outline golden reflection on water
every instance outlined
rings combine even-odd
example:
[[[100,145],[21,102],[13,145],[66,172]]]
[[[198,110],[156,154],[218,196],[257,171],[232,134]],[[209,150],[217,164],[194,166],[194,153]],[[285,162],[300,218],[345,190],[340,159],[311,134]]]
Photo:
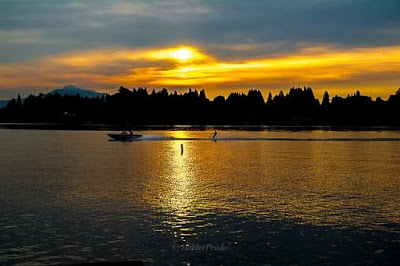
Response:
[[[0,198],[2,214],[0,218],[1,236],[5,239],[0,256],[0,264],[13,264],[24,263],[28,260],[45,264],[69,264],[68,257],[78,264],[96,254],[110,253],[110,258],[151,257],[160,252],[161,263],[168,257],[175,257],[182,262],[184,252],[176,253],[169,248],[172,235],[176,243],[228,243],[231,253],[210,253],[209,257],[237,255],[232,259],[244,260],[248,254],[256,256],[269,250],[279,253],[279,258],[299,251],[298,245],[306,246],[305,251],[318,250],[332,254],[343,251],[343,263],[349,254],[348,249],[353,244],[355,253],[364,254],[379,251],[378,260],[395,250],[399,239],[400,209],[399,191],[400,185],[400,141],[258,141],[254,140],[216,141],[204,140],[211,137],[211,131],[147,131],[142,134],[178,138],[179,140],[120,142],[110,141],[104,132],[23,131],[0,131],[1,148],[0,159]],[[264,132],[220,131],[217,137],[268,137],[323,138],[343,136],[350,137],[400,137],[400,132]],[[289,238],[293,248],[280,250]],[[313,226],[325,226],[316,231]],[[300,222],[311,226],[298,226]],[[185,149],[181,155],[181,143]],[[94,253],[85,253],[92,248]],[[186,252],[196,256],[201,254]],[[18,257],[19,261],[10,262]]]
[[[400,222],[399,201],[395,195],[400,184],[397,161],[400,154],[396,149],[400,143],[382,142],[366,142],[258,141],[206,141],[178,140],[158,143],[164,147],[159,150],[160,164],[151,173],[153,181],[146,196],[147,203],[167,214],[164,222],[171,227],[171,233],[184,240],[185,236],[194,235],[197,228],[213,226],[212,219],[208,219],[208,215],[215,216],[223,215],[232,216],[254,217],[263,221],[288,219],[315,225],[326,225],[344,228],[354,226],[372,229],[381,228],[387,224]],[[176,138],[209,137],[209,132],[171,131],[169,135]],[[326,133],[309,133],[317,137]],[[185,150],[181,156],[181,143]],[[221,131],[220,135],[229,133]]]
[[[262,239],[285,237],[292,228],[294,234],[312,227],[298,227],[298,222],[314,226],[328,226],[309,238],[319,238],[322,242],[312,242],[311,248],[318,247],[340,229],[347,228],[344,239],[335,240],[346,249],[351,242],[358,246],[368,239],[367,252],[398,242],[400,215],[399,189],[400,185],[400,141],[261,141],[253,140],[217,141],[205,140],[213,134],[209,131],[148,131],[143,134],[166,138],[161,141],[110,142],[103,132],[23,131],[0,131],[2,142],[0,157],[0,198],[5,215],[0,217],[0,228],[10,243],[0,255],[0,262],[9,260],[9,254],[31,253],[32,258],[57,258],[47,254],[47,250],[65,250],[71,255],[70,242],[80,249],[73,254],[81,254],[80,243],[87,242],[92,249],[95,244],[104,247],[114,255],[122,243],[132,250],[145,250],[156,254],[159,248],[164,249],[162,256],[170,251],[164,243],[172,235],[178,243],[221,243],[255,243],[254,253],[267,248],[253,236],[259,233]],[[400,132],[265,132],[219,131],[218,137],[245,137],[325,138],[342,136],[347,137],[400,137]],[[33,244],[19,249],[18,244],[45,242],[37,251]],[[381,236],[378,231],[384,232],[382,245],[378,240]],[[377,231],[358,234],[365,229]],[[106,236],[112,236],[105,247]],[[181,155],[181,143],[184,149]],[[171,136],[179,140],[171,140]]]
[[[264,221],[294,219],[303,223],[341,227],[386,228],[396,228],[388,224],[400,224],[400,201],[398,196],[400,184],[400,141],[379,142],[347,141],[336,142],[328,141],[209,141],[212,131],[178,131],[144,132],[143,134],[178,138],[180,140],[144,141],[125,143],[108,141],[104,132],[89,132],[77,134],[73,132],[20,132],[13,143],[21,143],[26,139],[39,139],[44,141],[30,141],[19,148],[4,141],[3,165],[3,178],[10,176],[3,184],[4,195],[48,206],[78,206],[93,210],[105,208],[111,204],[132,208],[155,211],[162,216],[162,220],[176,237],[182,238],[200,232],[195,230],[213,225],[215,217],[252,217]],[[301,138],[358,137],[400,137],[400,132],[384,132],[265,132],[219,131],[218,137],[292,137]],[[21,158],[25,158],[28,151],[32,156],[20,166]],[[182,140],[185,138],[198,138],[203,140]],[[24,186],[19,185],[20,180],[24,182]],[[181,143],[184,149],[181,155]]]
[[[190,212],[193,202],[192,200],[195,187],[193,186],[194,170],[190,163],[190,158],[193,156],[190,148],[185,147],[187,143],[176,141],[169,143],[172,151],[167,160],[165,172],[170,180],[165,196],[166,201],[164,203],[173,211],[176,216],[181,217],[184,213]],[[174,137],[186,137],[184,132],[174,132]]]
[[[193,211],[198,192],[195,185],[196,171],[193,165],[193,159],[196,157],[191,148],[193,142],[187,141],[171,141],[167,143],[168,156],[165,159],[163,174],[163,182],[164,188],[161,189],[162,193],[160,200],[160,205],[163,210],[168,210],[169,218],[164,222],[171,227],[171,233],[174,237],[179,238],[183,241],[187,241],[184,237],[195,234],[191,231],[195,230],[190,224],[193,217]],[[188,136],[186,131],[173,131],[171,136],[175,138],[187,138]]]

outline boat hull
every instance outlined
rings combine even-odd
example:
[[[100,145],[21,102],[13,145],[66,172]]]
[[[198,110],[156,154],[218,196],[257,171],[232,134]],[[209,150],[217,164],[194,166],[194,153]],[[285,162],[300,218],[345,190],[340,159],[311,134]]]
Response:
[[[142,135],[136,134],[115,134],[112,133],[108,134],[108,136],[115,140],[122,141],[127,141],[136,140],[141,137],[142,137]]]

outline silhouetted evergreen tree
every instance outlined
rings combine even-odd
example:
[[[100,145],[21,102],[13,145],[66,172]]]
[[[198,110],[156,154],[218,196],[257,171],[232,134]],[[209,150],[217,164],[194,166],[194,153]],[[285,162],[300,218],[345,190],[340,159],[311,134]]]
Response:
[[[323,97],[322,103],[320,109],[319,124],[330,124],[332,120],[331,113],[331,105],[329,93],[326,91],[325,90]]]
[[[391,95],[388,100],[388,103],[389,123],[393,125],[399,125],[400,123],[400,87],[395,94],[396,95]]]
[[[322,106],[324,107],[328,107],[330,103],[330,97],[328,92],[326,91],[325,90],[323,97]]]

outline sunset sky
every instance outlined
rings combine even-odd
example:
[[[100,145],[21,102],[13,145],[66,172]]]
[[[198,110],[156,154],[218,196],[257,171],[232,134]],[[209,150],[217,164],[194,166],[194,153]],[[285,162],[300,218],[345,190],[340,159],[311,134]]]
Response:
[[[122,85],[129,88],[141,86],[156,90],[165,87],[171,91],[183,92],[190,88],[205,89],[209,98],[250,89],[260,89],[263,93],[285,91],[294,86],[311,86],[318,98],[327,89],[332,96],[337,94],[344,96],[359,89],[363,94],[386,98],[400,87],[400,0],[394,0],[213,0],[164,0],[132,1],[0,0],[0,99],[14,98],[19,93],[23,96],[33,93],[44,92],[70,84],[112,94]]]

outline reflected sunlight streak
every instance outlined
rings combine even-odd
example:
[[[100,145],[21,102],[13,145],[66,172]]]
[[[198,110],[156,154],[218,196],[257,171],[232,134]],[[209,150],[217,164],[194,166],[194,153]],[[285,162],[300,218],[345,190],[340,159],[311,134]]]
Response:
[[[174,141],[170,143],[170,148],[172,149],[172,153],[168,160],[167,169],[165,169],[165,173],[168,180],[169,187],[165,191],[161,205],[164,210],[171,213],[171,220],[167,222],[171,227],[171,232],[176,238],[180,238],[184,242],[186,236],[193,235],[192,227],[188,225],[193,214],[194,204],[194,199],[196,199],[196,187],[193,182],[193,178],[195,178],[194,169],[190,160],[194,155],[191,153],[190,149],[186,149],[187,143],[183,143],[184,147],[183,153],[181,153],[181,145],[182,143]],[[182,138],[187,137],[185,131],[173,131],[173,137],[178,138]]]

